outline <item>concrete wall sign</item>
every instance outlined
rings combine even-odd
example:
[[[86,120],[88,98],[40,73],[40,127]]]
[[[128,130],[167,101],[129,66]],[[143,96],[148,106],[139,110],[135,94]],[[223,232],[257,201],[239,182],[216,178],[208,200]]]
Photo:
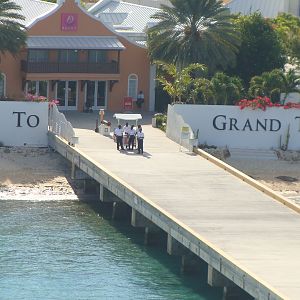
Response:
[[[176,104],[172,106],[169,104],[168,113],[167,135],[174,140],[180,142],[180,136],[181,128],[176,128],[180,125],[173,121],[180,115],[184,122],[191,126],[195,133],[199,128],[198,140],[200,144],[207,143],[208,145],[225,146],[236,148],[261,149],[275,149],[280,147],[280,143],[286,143],[287,139],[287,135],[289,135],[288,145],[288,149],[293,150],[300,150],[300,109],[286,109],[275,107],[265,110],[267,111],[246,109],[242,110],[236,106],[202,105],[184,105]]]
[[[48,103],[45,102],[41,103],[28,102],[10,101],[0,102],[0,141],[6,146],[20,146],[43,147],[48,146],[48,139],[47,135],[48,129]]]

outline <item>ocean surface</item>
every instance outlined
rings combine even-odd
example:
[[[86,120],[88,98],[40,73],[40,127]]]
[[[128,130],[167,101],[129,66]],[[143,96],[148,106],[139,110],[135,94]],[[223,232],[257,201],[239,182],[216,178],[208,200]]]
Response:
[[[180,274],[179,258],[169,256],[162,248],[143,246],[143,232],[123,222],[113,222],[104,217],[96,208],[90,205],[76,201],[11,201],[1,200],[0,205],[0,300],[37,299],[143,299],[218,300],[222,298],[219,290],[209,288],[205,282],[205,275],[190,276]]]

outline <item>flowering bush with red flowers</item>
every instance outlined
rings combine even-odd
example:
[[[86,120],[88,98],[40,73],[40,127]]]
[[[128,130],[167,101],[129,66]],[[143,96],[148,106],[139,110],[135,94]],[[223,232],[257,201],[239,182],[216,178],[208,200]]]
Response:
[[[54,99],[50,101],[49,102],[49,107],[51,107],[55,105],[59,105],[59,100],[55,99]]]
[[[50,100],[48,100],[48,98],[43,96],[35,95],[28,93],[26,96],[26,100],[34,102],[47,102],[49,103],[49,107],[52,107],[54,105],[58,105],[59,103],[60,102],[56,99]]]
[[[48,102],[48,99],[47,98],[43,96],[35,95],[28,93],[26,96],[26,100],[34,102]]]
[[[251,100],[245,99],[243,99],[237,102],[237,104],[240,108],[242,110],[247,107],[248,107],[254,110],[255,109],[262,109],[264,112],[268,106],[269,107],[275,106],[268,97],[261,97],[259,96]]]
[[[283,105],[284,110],[285,109],[294,108],[300,109],[300,103],[295,103],[289,102]]]
[[[238,105],[240,108],[242,110],[246,108],[250,108],[254,110],[256,109],[260,109],[264,111],[265,111],[267,107],[282,107],[285,109],[293,108],[297,108],[300,109],[300,103],[295,103],[289,102],[283,105],[282,105],[279,103],[272,103],[269,97],[261,97],[259,96],[255,98],[250,100],[246,99],[243,99],[237,102],[236,105]]]

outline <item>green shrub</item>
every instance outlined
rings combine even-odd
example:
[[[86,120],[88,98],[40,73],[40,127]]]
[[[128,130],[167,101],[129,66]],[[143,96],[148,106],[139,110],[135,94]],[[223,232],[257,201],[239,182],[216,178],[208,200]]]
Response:
[[[165,114],[156,114],[155,116],[156,120],[156,124],[157,128],[162,129],[160,130],[166,131],[167,115]]]

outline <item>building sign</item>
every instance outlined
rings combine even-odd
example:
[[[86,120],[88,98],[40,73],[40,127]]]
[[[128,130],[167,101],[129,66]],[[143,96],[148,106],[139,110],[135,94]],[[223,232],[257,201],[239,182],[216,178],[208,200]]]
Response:
[[[280,130],[282,125],[281,126],[281,121],[277,119],[267,118],[260,119],[256,118],[251,118],[253,119],[248,118],[245,120],[240,121],[236,118],[224,115],[218,115],[213,118],[212,124],[214,129],[224,131],[224,130],[235,131],[233,130],[240,131],[266,131],[275,132]],[[300,117],[295,117],[296,120]]]
[[[280,107],[269,107],[266,111],[247,109],[241,110],[236,106],[208,105],[182,105],[176,104],[168,107],[167,136],[179,143],[182,138],[182,126],[189,125],[195,133],[199,129],[199,135],[198,140],[199,144],[215,145],[221,147],[252,149],[277,149],[281,147],[285,141],[288,141],[288,149],[293,150],[300,150],[300,109],[284,109]]]
[[[133,101],[132,97],[124,97],[123,104],[124,109],[125,111],[129,111],[133,109]]]
[[[61,30],[64,31],[77,31],[78,27],[78,14],[70,13],[62,13],[61,16]]]
[[[48,147],[48,139],[47,135],[48,129],[48,103],[43,103],[11,101],[0,101],[0,142],[6,146],[20,146],[43,147]]]

